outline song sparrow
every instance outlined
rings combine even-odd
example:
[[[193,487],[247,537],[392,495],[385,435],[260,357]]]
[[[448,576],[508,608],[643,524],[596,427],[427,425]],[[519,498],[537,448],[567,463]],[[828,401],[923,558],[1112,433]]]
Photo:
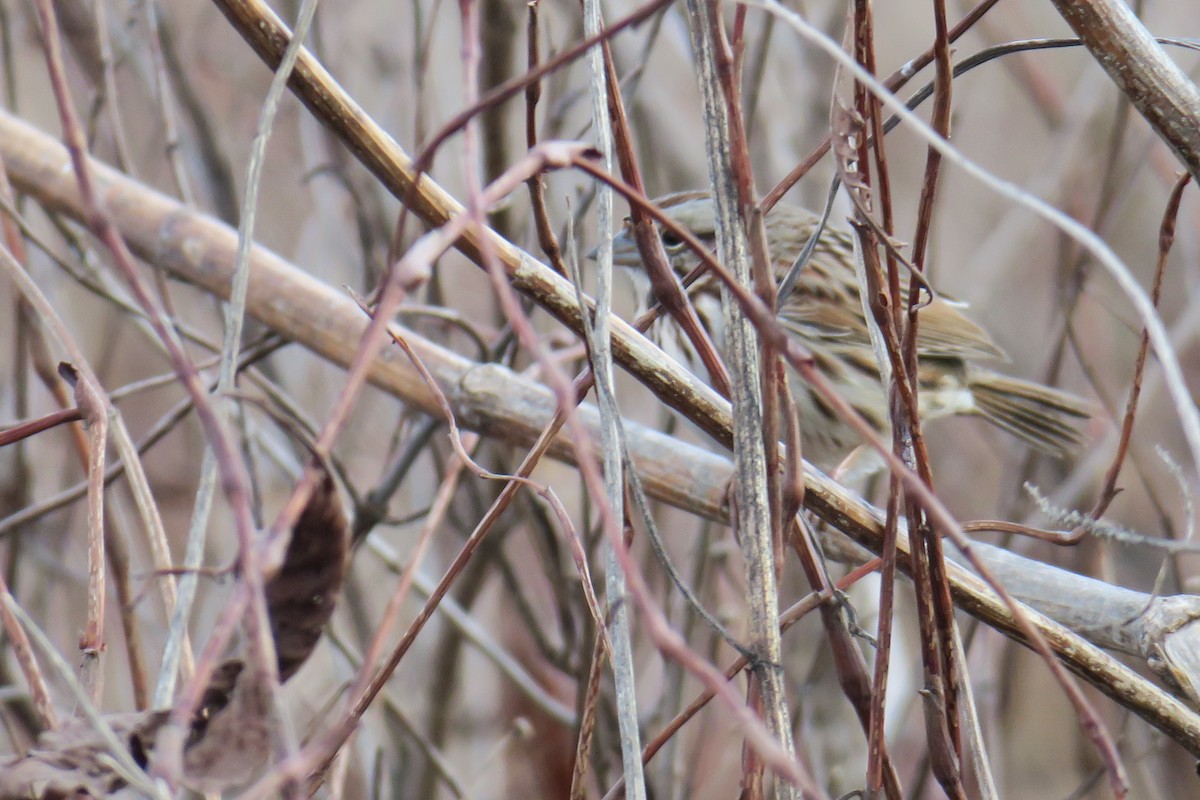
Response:
[[[977,365],[976,361],[1006,359],[987,333],[960,312],[960,305],[939,297],[919,311],[918,344],[919,410],[923,421],[960,414],[977,414],[1042,451],[1056,455],[1066,455],[1080,443],[1081,435],[1074,423],[1088,416],[1086,403],[1071,394],[1031,382],[1005,376]],[[812,354],[818,369],[876,431],[889,431],[886,397],[859,293],[850,234],[827,226],[789,296],[782,301],[778,319]],[[798,377],[791,384],[800,419],[805,458],[820,466],[831,467],[862,442],[856,432]],[[819,217],[802,208],[779,204],[766,217],[767,240],[777,280],[784,278],[819,222]],[[711,247],[715,247],[715,215],[710,193],[696,191],[670,194],[655,201],[666,213]],[[719,283],[714,276],[703,276],[688,289],[689,296],[719,352],[723,346]],[[675,322],[665,315],[656,321],[647,336],[694,371],[701,371],[696,353]],[[631,269],[648,296],[649,285],[631,231],[626,231],[614,238],[614,263]],[[659,231],[672,268],[682,277],[700,262],[677,236],[664,228]]]

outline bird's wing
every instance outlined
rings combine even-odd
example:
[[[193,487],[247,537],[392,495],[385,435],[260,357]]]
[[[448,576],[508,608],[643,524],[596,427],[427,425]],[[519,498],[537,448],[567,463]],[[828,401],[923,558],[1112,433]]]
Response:
[[[870,347],[871,343],[861,305],[855,295],[853,302],[831,302],[798,291],[780,310],[780,319],[784,326],[805,341],[843,347]],[[1006,360],[1005,354],[990,338],[984,330],[961,313],[954,305],[938,298],[919,311],[918,354],[925,357],[944,358],[958,358],[966,360]]]
[[[968,318],[951,303],[939,297],[920,310],[917,342],[919,355],[939,357],[956,357],[968,360],[980,359],[989,360],[1007,360],[1007,356],[981,327]]]

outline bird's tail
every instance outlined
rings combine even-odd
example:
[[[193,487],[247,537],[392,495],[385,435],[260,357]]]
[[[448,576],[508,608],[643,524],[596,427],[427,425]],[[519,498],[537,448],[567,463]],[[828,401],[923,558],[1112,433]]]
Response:
[[[969,384],[977,411],[990,422],[1025,441],[1042,451],[1057,456],[1065,456],[1077,449],[1084,439],[1079,424],[1090,416],[1088,405],[1081,398],[1063,391],[984,370],[974,369],[969,376]]]

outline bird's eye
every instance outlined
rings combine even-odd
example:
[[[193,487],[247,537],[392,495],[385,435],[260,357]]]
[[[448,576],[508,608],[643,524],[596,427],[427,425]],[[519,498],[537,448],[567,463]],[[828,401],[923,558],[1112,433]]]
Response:
[[[664,246],[668,251],[677,251],[683,247],[684,243],[681,237],[669,229],[664,229],[661,235],[661,239]]]

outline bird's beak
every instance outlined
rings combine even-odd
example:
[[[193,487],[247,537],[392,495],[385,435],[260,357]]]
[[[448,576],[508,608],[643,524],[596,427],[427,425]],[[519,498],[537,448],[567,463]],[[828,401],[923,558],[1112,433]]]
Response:
[[[614,236],[612,243],[612,254],[613,264],[618,267],[633,268],[640,266],[641,260],[634,238],[624,231]],[[598,245],[586,255],[589,260],[595,261],[600,253]]]

